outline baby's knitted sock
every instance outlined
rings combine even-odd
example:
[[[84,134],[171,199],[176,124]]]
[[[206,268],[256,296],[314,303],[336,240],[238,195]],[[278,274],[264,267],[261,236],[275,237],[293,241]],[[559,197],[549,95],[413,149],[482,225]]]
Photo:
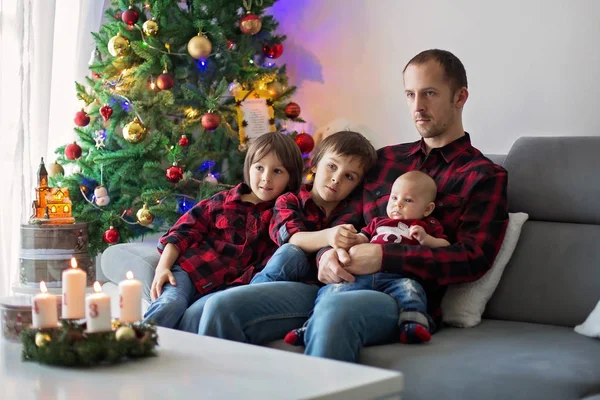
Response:
[[[306,329],[305,327],[300,327],[302,328],[295,329],[287,333],[284,339],[285,342],[291,345],[298,346],[304,346],[305,344],[304,340],[304,336]]]
[[[431,340],[431,335],[428,330],[424,325],[414,322],[405,322],[400,325],[400,342],[406,344],[414,344],[427,342]]]

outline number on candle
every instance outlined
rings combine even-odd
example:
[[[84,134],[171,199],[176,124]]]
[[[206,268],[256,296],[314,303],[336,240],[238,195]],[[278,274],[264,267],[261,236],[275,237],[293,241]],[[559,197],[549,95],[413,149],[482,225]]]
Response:
[[[120,295],[120,301],[119,306],[121,310],[123,307],[123,297],[124,296]]]
[[[91,303],[93,304],[89,304],[90,313],[90,317],[92,318],[96,318],[98,315],[98,305],[95,303]]]
[[[39,309],[38,302],[36,301],[34,301],[34,310],[35,314],[39,314]]]
[[[62,299],[63,297],[63,305],[67,305],[67,298],[66,294],[63,294]]]

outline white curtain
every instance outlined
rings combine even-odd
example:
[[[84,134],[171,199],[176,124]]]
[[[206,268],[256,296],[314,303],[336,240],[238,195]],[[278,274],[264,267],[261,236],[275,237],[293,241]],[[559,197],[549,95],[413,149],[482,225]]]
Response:
[[[95,43],[90,33],[99,29],[104,5],[104,0],[0,0],[0,221],[0,297],[9,295],[13,284],[17,283],[20,241],[20,223],[26,223],[31,212],[31,204],[36,184],[36,172],[42,156],[47,163],[54,162],[54,149],[59,146],[75,139],[73,119],[78,107],[75,91],[74,81],[81,81],[87,73],[87,64]]]

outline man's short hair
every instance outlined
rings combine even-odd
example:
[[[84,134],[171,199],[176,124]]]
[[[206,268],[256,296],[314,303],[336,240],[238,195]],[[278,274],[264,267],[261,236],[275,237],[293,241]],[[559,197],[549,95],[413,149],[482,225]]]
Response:
[[[445,77],[449,82],[453,92],[463,87],[467,88],[468,86],[466,72],[463,64],[455,55],[448,51],[437,49],[432,49],[423,51],[412,58],[406,65],[403,71],[403,75],[409,65],[420,65],[432,60],[437,61],[442,67],[445,73]]]

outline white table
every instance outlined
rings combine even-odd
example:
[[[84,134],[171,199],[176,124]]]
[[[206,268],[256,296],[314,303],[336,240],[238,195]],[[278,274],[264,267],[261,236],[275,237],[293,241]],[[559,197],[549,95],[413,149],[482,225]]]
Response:
[[[115,365],[85,369],[75,369],[43,365],[33,362],[23,362],[20,357],[21,345],[1,339],[0,354],[0,399],[58,399],[62,400],[97,399],[261,399],[345,399],[399,399],[403,386],[403,375],[398,372],[305,356],[289,352],[195,335],[169,329],[159,328],[158,356]]]

